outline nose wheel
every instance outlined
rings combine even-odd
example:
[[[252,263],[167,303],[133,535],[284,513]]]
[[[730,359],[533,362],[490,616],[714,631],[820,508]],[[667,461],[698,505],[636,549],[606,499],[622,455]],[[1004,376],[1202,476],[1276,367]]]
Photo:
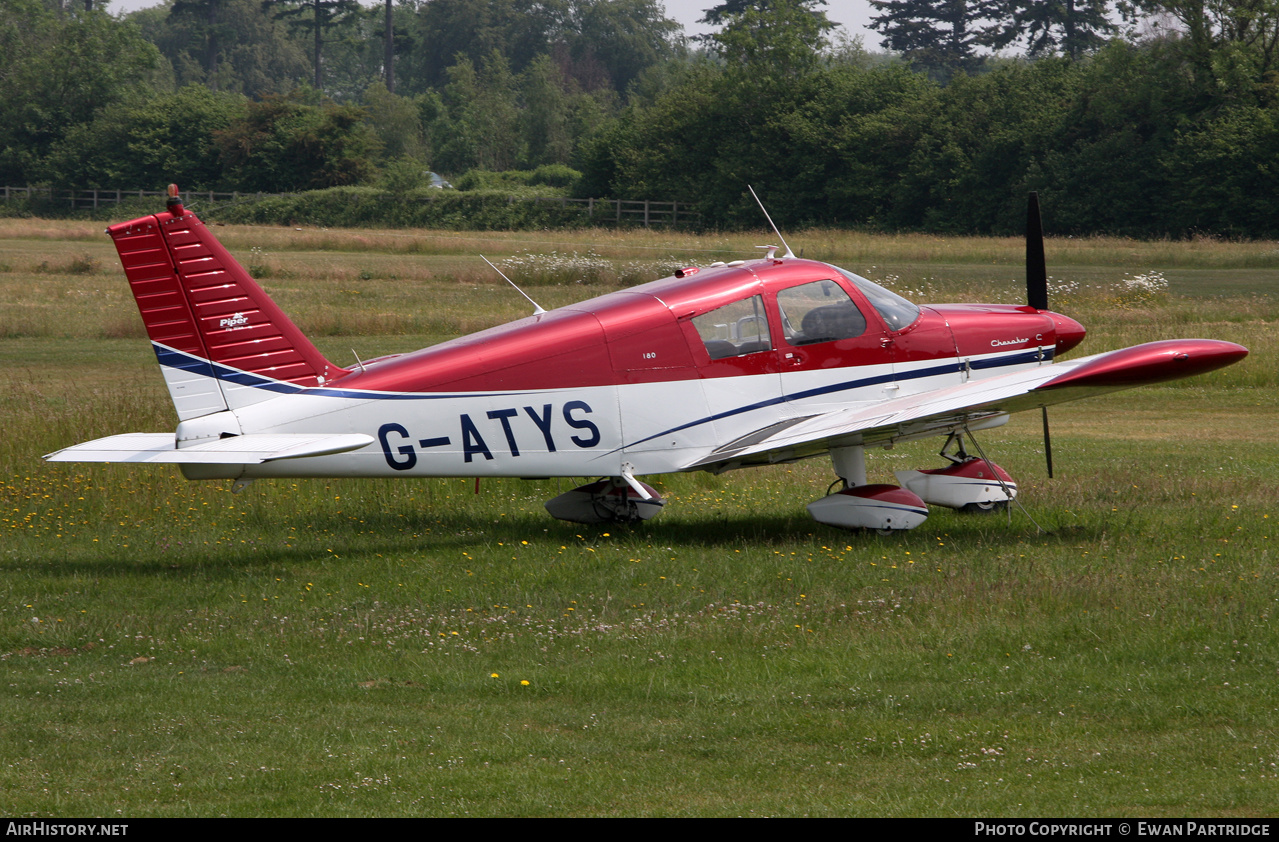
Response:
[[[968,514],[991,514],[1007,510],[1010,503],[1006,500],[997,502],[993,501],[968,503],[958,510]]]

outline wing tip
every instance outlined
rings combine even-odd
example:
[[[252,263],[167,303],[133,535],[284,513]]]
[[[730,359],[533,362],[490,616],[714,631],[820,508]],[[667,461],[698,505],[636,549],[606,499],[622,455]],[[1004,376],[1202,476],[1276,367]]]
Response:
[[[1068,387],[1097,387],[1120,388],[1160,383],[1210,372],[1234,364],[1249,355],[1248,349],[1238,344],[1221,340],[1201,339],[1182,339],[1157,341],[1102,354],[1041,385],[1039,391]]]

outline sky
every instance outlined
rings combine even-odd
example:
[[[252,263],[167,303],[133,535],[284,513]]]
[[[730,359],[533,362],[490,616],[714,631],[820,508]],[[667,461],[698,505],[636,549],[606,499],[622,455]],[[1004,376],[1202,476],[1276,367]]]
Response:
[[[879,35],[867,28],[872,12],[868,0],[829,0],[825,11],[831,20],[844,26],[850,36],[861,36],[867,49],[879,49]],[[681,23],[684,27],[686,34],[695,35],[709,32],[710,28],[696,23],[707,8],[717,5],[716,0],[665,0],[666,14]],[[160,0],[109,0],[109,10],[115,14],[160,5]],[[361,0],[367,5],[371,5],[370,0]]]

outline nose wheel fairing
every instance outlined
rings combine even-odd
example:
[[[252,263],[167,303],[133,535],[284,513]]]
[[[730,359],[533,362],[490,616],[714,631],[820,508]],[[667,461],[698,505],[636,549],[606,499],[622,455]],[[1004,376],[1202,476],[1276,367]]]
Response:
[[[1006,504],[1016,496],[1017,486],[1009,474],[997,465],[975,456],[940,469],[898,471],[894,474],[900,483],[928,503],[963,511],[989,511]]]

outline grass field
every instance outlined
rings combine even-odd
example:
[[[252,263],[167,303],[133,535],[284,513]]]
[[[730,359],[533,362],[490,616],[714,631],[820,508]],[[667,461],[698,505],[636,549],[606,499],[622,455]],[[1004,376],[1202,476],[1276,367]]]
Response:
[[[940,508],[915,532],[886,538],[838,532],[810,521],[804,509],[833,479],[826,460],[750,472],[653,478],[670,502],[660,518],[632,528],[586,528],[550,520],[541,504],[575,481],[469,481],[260,481],[238,496],[224,483],[186,483],[173,469],[43,463],[40,455],[102,434],[172,429],[176,421],[112,248],[98,225],[0,219],[0,722],[0,811],[11,816],[368,815],[1272,816],[1279,787],[1279,388],[1279,248],[1273,243],[1049,241],[1056,306],[1091,329],[1080,354],[1166,337],[1211,336],[1250,346],[1248,360],[1211,375],[1054,409],[1055,480],[1045,479],[1037,414],[981,436],[983,446],[1020,481],[1030,515],[964,517]],[[689,237],[649,232],[556,232],[554,236],[225,228],[217,234],[334,360],[406,350],[526,314],[527,305],[474,256],[503,261],[547,308],[686,266],[746,256],[763,236]],[[791,246],[892,285],[919,300],[1020,300],[1020,242],[816,233],[791,235]],[[936,466],[940,440],[869,454],[871,481],[889,481],[892,469]],[[1157,271],[1168,285],[1124,283]]]

